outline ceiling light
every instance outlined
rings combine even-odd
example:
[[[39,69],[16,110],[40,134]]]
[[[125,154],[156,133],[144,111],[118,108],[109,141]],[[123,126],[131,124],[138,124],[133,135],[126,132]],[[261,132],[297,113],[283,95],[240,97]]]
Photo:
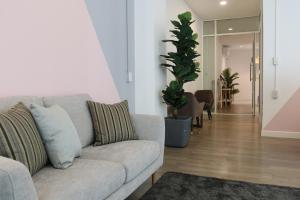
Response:
[[[233,31],[233,28],[231,27],[227,29],[229,30],[227,31]]]
[[[226,0],[222,0],[221,2],[220,0],[220,5],[223,6],[227,5],[227,1]]]

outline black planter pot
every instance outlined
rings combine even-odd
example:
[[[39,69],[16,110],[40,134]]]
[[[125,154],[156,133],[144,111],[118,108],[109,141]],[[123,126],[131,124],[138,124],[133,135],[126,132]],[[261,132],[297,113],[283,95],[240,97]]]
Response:
[[[178,117],[177,119],[169,117],[166,117],[165,120],[165,145],[170,147],[174,147],[181,148],[186,147],[188,143],[191,130],[191,117]]]

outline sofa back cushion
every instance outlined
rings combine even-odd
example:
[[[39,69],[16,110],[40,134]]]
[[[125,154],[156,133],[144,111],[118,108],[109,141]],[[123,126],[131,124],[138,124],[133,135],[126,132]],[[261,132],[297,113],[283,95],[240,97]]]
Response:
[[[92,99],[89,95],[85,94],[79,94],[81,95],[66,96],[48,97],[44,97],[43,100],[44,104],[46,107],[50,107],[54,105],[58,105],[62,107],[68,114],[73,122],[78,133],[82,146],[83,147],[85,147],[91,145],[94,141],[94,137],[92,121],[87,104],[87,101]]]
[[[32,175],[46,165],[47,161],[47,155],[37,128],[34,120],[28,108],[22,103],[18,103],[17,105],[5,112],[0,112],[0,156],[7,157],[18,161],[24,164],[29,170]]]
[[[30,96],[16,96],[14,97],[10,97],[0,98],[0,111],[6,111],[18,103],[21,102],[25,104],[28,109],[30,105],[30,104],[34,103],[39,105],[43,105],[43,103],[42,98]]]

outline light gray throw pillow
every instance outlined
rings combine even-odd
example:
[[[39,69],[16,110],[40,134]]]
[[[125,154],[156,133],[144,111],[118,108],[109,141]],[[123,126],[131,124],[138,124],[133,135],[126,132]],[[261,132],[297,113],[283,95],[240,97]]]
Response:
[[[48,108],[43,107],[33,103],[30,107],[31,112],[34,118],[43,141],[50,161],[55,168],[61,169],[65,169],[71,166],[75,158],[81,156],[81,145],[80,140],[75,127],[72,121],[66,111],[57,105],[52,106]]]

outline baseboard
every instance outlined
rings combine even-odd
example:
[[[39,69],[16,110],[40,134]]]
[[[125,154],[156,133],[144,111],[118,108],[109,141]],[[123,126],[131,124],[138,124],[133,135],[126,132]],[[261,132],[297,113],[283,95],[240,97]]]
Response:
[[[262,130],[262,137],[268,137],[283,138],[300,139],[300,132],[294,132],[280,131],[276,131]]]

